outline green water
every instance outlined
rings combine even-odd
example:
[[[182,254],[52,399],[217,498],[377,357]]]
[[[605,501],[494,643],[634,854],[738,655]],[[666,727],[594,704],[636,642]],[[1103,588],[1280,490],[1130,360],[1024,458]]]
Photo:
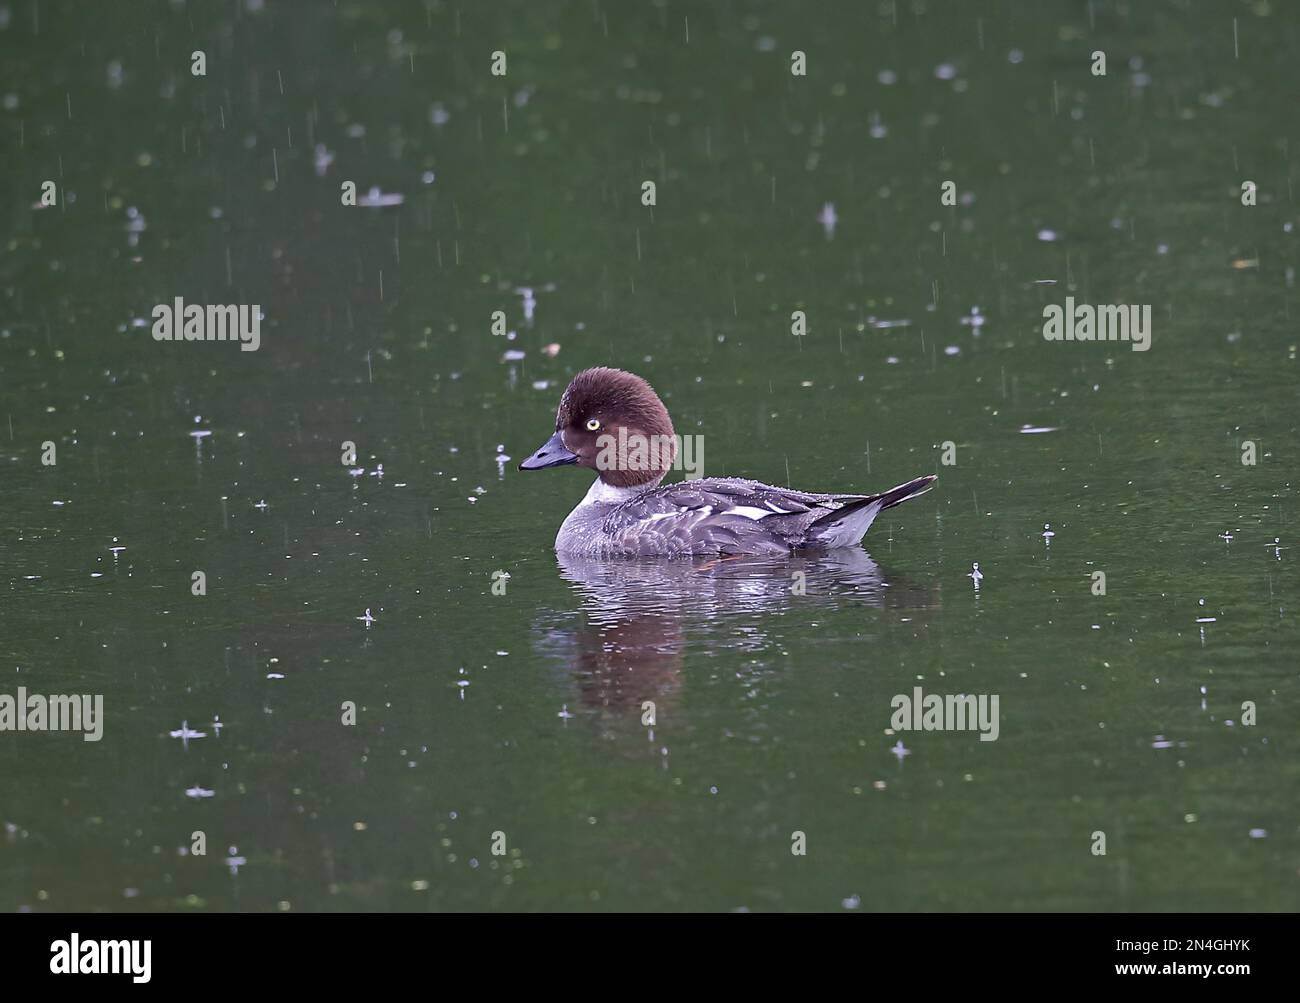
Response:
[[[1293,910],[1300,904],[1295,468],[1297,381],[1294,81],[1300,17],[1281,3],[770,4],[766,3],[90,4],[41,1],[0,4],[0,692],[103,694],[104,738],[0,731],[0,910]],[[874,490],[937,471],[936,490],[881,517],[860,550],[792,561],[561,563],[550,547],[559,523],[589,485],[586,472],[514,470],[551,433],[558,396],[574,371],[598,363],[639,371],[662,392],[680,433],[704,436],[704,471],[827,491]],[[152,340],[150,311],[175,299],[261,305],[261,348]],[[1043,307],[1076,301],[1152,306],[1152,348],[1043,340]],[[999,695],[1000,732],[889,732],[892,697],[923,691]],[[389,208],[340,205],[346,180],[406,198]],[[44,180],[57,182],[58,204],[37,209]],[[807,53],[807,76],[790,73],[792,49]],[[507,53],[506,77],[490,75],[492,51]],[[491,335],[498,308],[516,338]]]

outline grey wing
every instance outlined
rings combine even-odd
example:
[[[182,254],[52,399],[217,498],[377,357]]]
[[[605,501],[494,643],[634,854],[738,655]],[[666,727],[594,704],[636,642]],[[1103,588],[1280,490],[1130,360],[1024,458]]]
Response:
[[[838,496],[812,495],[745,480],[712,478],[670,484],[625,503],[607,523],[607,532],[621,542],[621,548],[629,553],[704,554],[747,554],[782,553],[804,544],[807,528],[815,521],[845,503]]]

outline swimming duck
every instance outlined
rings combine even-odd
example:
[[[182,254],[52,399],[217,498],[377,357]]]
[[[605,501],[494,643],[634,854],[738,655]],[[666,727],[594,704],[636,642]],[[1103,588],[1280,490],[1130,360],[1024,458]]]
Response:
[[[810,493],[739,478],[701,478],[660,485],[677,457],[678,445],[667,409],[649,383],[633,373],[599,366],[577,373],[561,397],[553,436],[518,466],[521,471],[576,464],[599,472],[591,488],[562,524],[555,542],[557,552],[595,558],[609,557],[773,554],[856,546],[879,513],[927,491],[937,478],[927,474],[877,494]]]

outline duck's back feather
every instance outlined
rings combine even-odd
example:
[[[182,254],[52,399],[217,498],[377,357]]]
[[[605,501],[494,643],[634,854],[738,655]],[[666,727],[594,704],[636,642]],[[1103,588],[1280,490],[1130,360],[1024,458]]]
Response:
[[[858,544],[878,513],[927,490],[935,478],[931,474],[875,495],[808,493],[741,478],[706,478],[659,486],[614,506],[603,516],[598,537],[585,542],[575,539],[574,550],[626,555],[755,554],[788,552],[793,549],[823,550]]]

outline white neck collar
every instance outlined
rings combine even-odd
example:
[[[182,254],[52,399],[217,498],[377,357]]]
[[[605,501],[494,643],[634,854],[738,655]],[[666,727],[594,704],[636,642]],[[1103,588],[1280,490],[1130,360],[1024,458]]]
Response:
[[[621,504],[657,486],[664,476],[662,475],[654,480],[642,485],[627,487],[618,487],[606,484],[602,478],[598,477],[594,482],[580,504],[582,506],[601,504]]]

